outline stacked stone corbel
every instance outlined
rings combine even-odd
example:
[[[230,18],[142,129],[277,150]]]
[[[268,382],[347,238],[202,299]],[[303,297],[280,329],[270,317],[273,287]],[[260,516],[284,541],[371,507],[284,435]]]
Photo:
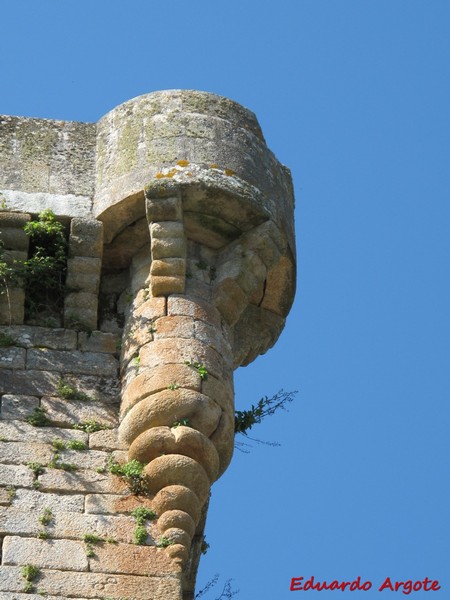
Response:
[[[64,210],[52,190],[43,194],[56,214],[71,218],[64,327],[75,328],[80,324],[94,333],[77,332],[77,368],[95,370],[96,339],[100,354],[107,339],[121,336],[119,366],[121,388],[118,441],[112,432],[98,432],[88,437],[96,452],[114,449],[113,457],[120,462],[135,460],[145,464],[144,474],[148,497],[132,497],[123,482],[108,473],[94,475],[87,465],[82,477],[72,476],[74,488],[81,495],[83,482],[88,487],[84,510],[110,519],[95,526],[104,533],[110,527],[119,533],[117,547],[103,548],[80,569],[97,573],[93,588],[67,575],[67,586],[54,584],[56,559],[43,566],[43,583],[56,598],[75,597],[95,599],[129,597],[138,600],[149,598],[192,599],[199,548],[205,513],[211,485],[230,464],[234,441],[234,409],[233,370],[245,365],[272,346],[280,334],[293,299],[295,276],[292,187],[289,173],[268,150],[254,115],[230,100],[202,92],[174,91],[144,95],[114,109],[93,127],[48,122],[45,126],[59,145],[60,127],[68,127],[75,137],[68,156],[75,154],[80,132],[89,138],[85,169],[81,159],[70,165],[79,172],[64,179]],[[4,193],[13,210],[36,214],[36,201],[29,182],[37,181],[29,164],[17,179],[6,169]],[[131,549],[130,510],[141,502],[154,509],[159,519],[148,529],[148,546]],[[0,591],[17,592],[17,583],[2,584],[2,568],[7,578],[15,576],[10,565],[19,565],[9,550],[0,570]],[[36,394],[36,399],[55,392],[57,378]],[[59,363],[47,367],[65,375],[63,356],[58,356]],[[47,489],[57,493],[68,493],[67,476],[59,487]],[[68,534],[73,553],[81,534]],[[86,208],[90,176],[93,203]],[[83,372],[73,378],[84,389]],[[14,393],[10,387],[0,386],[0,394]],[[17,500],[6,512],[21,510]],[[38,478],[55,481],[55,476],[45,473]],[[6,527],[7,549],[12,544]],[[20,535],[33,535],[25,528]],[[18,161],[13,152],[9,161]]]

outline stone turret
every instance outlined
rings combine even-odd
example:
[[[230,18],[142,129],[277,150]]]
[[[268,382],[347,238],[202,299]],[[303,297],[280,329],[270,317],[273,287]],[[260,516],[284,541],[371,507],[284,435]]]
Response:
[[[167,91],[141,96],[115,108],[96,124],[70,123],[0,116],[0,191],[4,210],[0,214],[0,235],[4,242],[1,260],[12,268],[32,252],[22,226],[48,207],[67,228],[68,250],[64,296],[60,311],[31,313],[26,290],[17,279],[5,285],[0,300],[1,331],[8,347],[0,348],[0,392],[2,396],[0,460],[3,464],[0,485],[16,491],[5,492],[0,534],[4,536],[0,580],[0,592],[19,592],[25,584],[19,568],[32,563],[39,571],[32,584],[59,598],[191,598],[210,487],[229,465],[233,452],[234,430],[233,370],[252,361],[276,342],[292,302],[295,284],[295,256],[292,185],[289,173],[268,150],[254,114],[230,100],[198,91]],[[111,467],[135,460],[144,465],[137,490]],[[155,511],[156,521],[140,520],[148,530],[144,545],[131,545],[136,539],[136,512],[140,505]],[[53,511],[45,536],[29,516],[30,508]],[[34,427],[25,420],[37,412],[48,419],[47,427]],[[72,453],[73,473],[60,468],[63,453]],[[113,429],[94,431],[84,424],[94,420]],[[30,469],[28,457],[41,456],[41,468]],[[75,453],[73,439],[86,444],[90,449]],[[55,453],[55,438],[64,440],[65,448]],[[89,528],[101,541],[85,541]],[[64,385],[73,391],[64,395]]]

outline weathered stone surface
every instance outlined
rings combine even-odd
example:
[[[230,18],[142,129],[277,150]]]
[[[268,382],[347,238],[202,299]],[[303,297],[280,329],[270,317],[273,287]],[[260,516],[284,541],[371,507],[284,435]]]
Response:
[[[45,410],[48,417],[55,426],[62,427],[72,427],[73,425],[86,420],[94,420],[105,425],[113,427],[117,424],[116,411],[113,406],[108,405],[90,400],[65,400],[53,397],[43,397],[41,401],[41,407]]]
[[[96,556],[89,560],[90,568],[91,572],[116,573],[134,575],[141,575],[145,573],[148,577],[168,574],[172,574],[179,571],[164,551],[154,546],[141,546],[121,544],[116,545],[104,544],[96,546],[95,551]]]
[[[131,517],[122,515],[116,516],[93,514],[81,514],[74,512],[55,513],[52,523],[47,528],[49,535],[52,539],[83,539],[85,534],[89,533],[104,538],[114,538],[117,542],[133,543],[135,520]],[[0,535],[12,535],[32,537],[36,537],[43,526],[38,521],[39,514],[24,511],[16,507],[1,507],[0,512]]]
[[[118,438],[118,433],[117,429],[113,429],[109,430],[104,430],[95,432],[89,435],[89,448],[94,449],[109,451],[118,450],[126,450],[127,446],[121,442]]]
[[[36,370],[14,370],[6,369],[1,371],[0,386],[0,393],[9,394],[19,394],[41,396],[45,394],[53,394],[56,390],[61,376],[56,372]]]
[[[35,442],[52,443],[53,439],[57,438],[66,441],[75,440],[88,443],[88,435],[82,431],[67,429],[52,427],[35,427],[25,422],[17,420],[15,421],[0,421],[0,437],[8,441],[16,441],[21,442],[26,439],[28,443]]]
[[[116,359],[110,355],[91,352],[81,352],[77,351],[67,352],[45,349],[29,349],[27,357],[27,369],[38,369],[48,371],[54,371],[85,374],[92,375],[104,375],[115,376],[118,368],[118,363]]]
[[[9,348],[0,348],[0,369],[23,369],[25,365],[25,355],[26,351],[21,348],[15,348],[11,347]]]
[[[85,257],[75,256],[77,257],[67,259],[67,271],[66,284],[67,288],[77,291],[83,291],[98,295],[100,280],[101,262],[100,258]]]
[[[127,485],[118,477],[93,471],[81,469],[72,473],[57,469],[46,469],[44,473],[39,479],[41,491],[59,492],[100,493],[112,494],[123,493],[127,492]]]
[[[36,396],[18,395],[6,394],[1,397],[1,404],[0,419],[17,419],[22,420],[29,416],[39,405],[39,400]]]
[[[85,332],[80,332],[78,335],[78,349],[84,352],[96,352],[113,354],[117,352],[118,336],[111,333],[105,333],[98,331],[93,331],[90,335]]]
[[[32,564],[38,568],[51,569],[58,569],[72,571],[87,571],[89,567],[85,549],[82,543],[69,540],[43,540],[28,538],[6,536],[3,542],[3,551],[2,561],[4,565],[19,565]]]
[[[82,218],[75,218],[71,220],[71,227],[69,245],[69,256],[74,257],[90,257],[101,258],[102,254],[103,228],[102,223],[94,219]]]
[[[170,426],[183,419],[188,419],[192,427],[200,431],[208,438],[215,431],[218,424],[222,411],[215,402],[208,397],[195,391],[183,389],[167,390],[152,395],[133,406],[125,415],[119,428],[120,438],[127,443],[131,443],[140,434],[150,427]]]
[[[67,494],[57,494],[46,492],[46,493],[36,490],[19,488],[15,491],[15,495],[12,501],[14,507],[31,514],[42,514],[46,509],[50,509],[54,513],[76,512],[81,514],[84,510],[84,504],[85,500],[84,495],[71,493]],[[50,528],[52,527],[53,519],[50,523]]]
[[[8,486],[12,486],[31,487],[33,482],[34,478],[32,471],[28,468],[23,466],[2,465],[0,471],[0,485]]]
[[[25,464],[29,462],[37,462],[44,464],[51,461],[53,453],[51,448],[49,445],[41,443],[29,443],[26,441],[21,442],[0,442],[0,463],[7,464]]]
[[[126,495],[108,494],[88,494],[86,498],[85,512],[91,514],[109,514],[114,515],[122,513],[129,514],[131,511],[140,506],[147,506],[148,508],[152,508],[152,502],[147,496],[137,496],[133,494]]]
[[[58,329],[30,326],[12,326],[10,327],[0,327],[0,332],[9,334],[15,341],[17,345],[26,348],[47,348],[57,350],[75,350],[77,343],[77,332],[65,329]]]
[[[24,259],[29,240],[21,228],[31,214],[47,205],[70,227],[63,325],[72,331],[23,326],[3,328],[8,335],[17,332],[16,346],[0,350],[1,437],[0,450],[0,485],[17,487],[16,498],[0,495],[0,535],[6,535],[0,578],[0,594],[22,597],[23,581],[18,566],[36,560],[43,569],[38,585],[60,599],[86,599],[181,600],[183,586],[189,586],[193,574],[180,577],[183,564],[195,569],[197,550],[187,553],[193,535],[202,531],[201,508],[208,496],[210,485],[227,466],[233,451],[234,425],[232,369],[266,351],[277,339],[292,301],[295,282],[292,186],[288,170],[280,165],[267,148],[254,115],[233,102],[210,94],[187,91],[168,91],[141,97],[119,106],[94,125],[1,117],[0,184],[9,207],[21,208],[28,214],[0,216],[0,229],[6,230],[6,260]],[[146,462],[145,475],[154,498],[133,497],[123,479],[104,471],[108,450],[119,463],[135,458]],[[129,514],[138,505],[150,506],[158,513],[158,522],[147,526],[150,545],[162,534],[174,543],[166,549],[132,545],[136,522]],[[22,324],[24,316],[24,291],[10,289],[11,307],[0,297],[0,324]],[[87,434],[69,429],[75,422],[93,420],[116,424],[119,397],[121,401],[120,442],[116,430]],[[31,427],[22,421],[38,403],[57,427]],[[20,461],[58,464],[63,461],[79,469],[69,472],[47,466],[37,479],[30,469],[16,464]],[[81,540],[86,533],[115,538],[121,544],[94,543],[94,556],[88,560]],[[86,402],[56,397],[61,379],[93,398]],[[54,439],[89,441],[89,451],[59,450],[55,460]],[[48,541],[34,539],[41,528],[37,515],[46,508],[52,510]],[[119,381],[118,339],[123,333]],[[102,332],[97,331],[98,305]],[[103,230],[106,242],[103,264]]]
[[[12,496],[13,494],[9,492],[9,490],[4,487],[0,487],[0,506],[8,506],[11,504]]]
[[[178,579],[166,577],[119,575],[65,571],[43,570],[39,582],[39,586],[50,594],[64,597],[69,592],[72,599],[81,597],[96,600],[100,597],[111,597],[116,598],[127,597],[136,600],[168,600],[182,600],[181,586]],[[10,593],[20,592],[24,586],[19,567],[5,566],[0,571],[0,590]]]

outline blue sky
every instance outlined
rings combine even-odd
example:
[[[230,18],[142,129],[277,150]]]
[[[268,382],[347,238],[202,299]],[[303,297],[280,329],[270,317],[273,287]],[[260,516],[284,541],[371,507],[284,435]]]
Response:
[[[449,332],[450,50],[450,3],[446,0],[282,0],[278,2],[245,0],[215,3],[202,0],[161,2],[129,0],[8,1],[2,4],[0,47],[0,113],[94,122],[120,102],[150,91],[177,88],[199,89],[225,95],[252,109],[258,117],[271,150],[292,169],[297,199],[298,289],[295,304],[277,346],[236,375],[236,406],[241,409],[281,388],[300,391],[289,412],[274,416],[253,431],[257,438],[281,442],[279,449],[256,445],[248,455],[237,452],[230,468],[214,487],[206,534],[211,547],[200,568],[199,588],[217,572],[240,590],[239,599],[283,600],[317,592],[289,592],[291,577],[347,581],[359,576],[374,583],[364,598],[381,597],[377,589],[388,575],[394,580],[438,579],[441,591],[411,593],[414,598],[447,598],[450,590],[449,445]],[[363,592],[324,591],[321,596],[360,597]]]

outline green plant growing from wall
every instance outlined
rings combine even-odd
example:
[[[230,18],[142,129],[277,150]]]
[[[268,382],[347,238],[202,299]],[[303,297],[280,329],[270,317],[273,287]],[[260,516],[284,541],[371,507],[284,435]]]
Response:
[[[135,544],[140,545],[144,545],[147,539],[148,533],[146,527],[146,522],[154,520],[157,516],[155,512],[147,507],[141,506],[133,510],[130,514],[135,519],[136,523],[136,527],[134,531],[134,540]]]
[[[108,469],[111,473],[120,477],[126,481],[134,495],[145,495],[147,492],[147,487],[143,471],[145,465],[134,459],[129,462],[124,464],[120,464],[111,458],[108,462]]]
[[[21,575],[25,580],[25,585],[23,590],[26,594],[32,592],[34,588],[33,583],[40,575],[40,569],[32,564],[25,564],[21,569]]]
[[[91,401],[93,399],[85,393],[80,391],[73,385],[63,379],[61,379],[58,385],[57,392],[60,397],[67,400]]]
[[[98,431],[111,429],[111,426],[107,424],[98,422],[94,419],[86,419],[77,424],[74,424],[72,428],[76,430],[81,430],[88,434],[93,433]]]
[[[185,361],[185,364],[195,369],[198,373],[201,379],[202,380],[206,380],[208,376],[208,372],[204,364],[197,361],[187,360],[189,361]]]
[[[31,414],[26,418],[26,422],[33,426],[37,427],[41,427],[50,426],[51,422],[47,416],[45,410],[40,407],[36,407]]]
[[[25,292],[25,311],[26,319],[45,318],[61,313],[63,308],[65,275],[66,271],[66,257],[67,243],[63,224],[56,220],[55,215],[49,208],[39,214],[37,219],[29,222],[24,226],[24,231],[30,240],[29,257],[26,261],[16,261],[17,276],[24,282]]]

